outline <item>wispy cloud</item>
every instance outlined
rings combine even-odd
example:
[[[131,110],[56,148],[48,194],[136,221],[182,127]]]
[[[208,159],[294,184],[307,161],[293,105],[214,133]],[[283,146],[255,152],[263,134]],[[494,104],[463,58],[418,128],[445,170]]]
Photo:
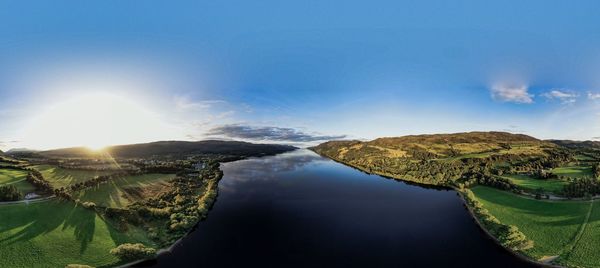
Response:
[[[346,137],[346,135],[323,135],[316,133],[308,133],[292,128],[291,128],[256,126],[252,126],[236,124],[217,126],[209,130],[207,134],[209,136],[214,136],[259,141],[271,141],[294,142],[309,142],[342,139]]]
[[[600,98],[600,93],[588,92],[587,95],[588,99],[593,100],[599,100]]]
[[[544,93],[543,92],[542,96],[550,100],[558,100],[562,102],[564,104],[568,104],[575,103],[577,99],[579,96],[577,93],[565,90],[555,89],[552,90]]]
[[[505,102],[509,102],[527,104],[533,103],[533,99],[534,95],[528,92],[528,87],[524,85],[518,86],[510,86],[497,84],[497,85],[492,86],[490,90],[492,98],[499,101]]]
[[[211,107],[216,104],[226,104],[227,102],[223,100],[203,100],[193,101],[191,100],[187,97],[180,96],[176,96],[175,98],[174,96],[174,101],[176,110],[181,111],[197,110],[202,109],[206,109]]]

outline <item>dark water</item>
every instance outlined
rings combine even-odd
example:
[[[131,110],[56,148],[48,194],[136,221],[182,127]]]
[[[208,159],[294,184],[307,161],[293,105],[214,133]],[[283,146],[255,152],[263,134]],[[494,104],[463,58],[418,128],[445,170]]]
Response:
[[[324,158],[306,150],[292,152],[272,157],[243,160],[222,165],[224,176],[220,183],[220,194],[207,220],[199,224],[197,230],[192,233],[169,254],[160,256],[157,260],[143,265],[155,267],[400,267],[519,267],[527,265],[506,252],[484,236],[469,216],[455,192],[447,190],[429,189],[373,175],[369,175]]]

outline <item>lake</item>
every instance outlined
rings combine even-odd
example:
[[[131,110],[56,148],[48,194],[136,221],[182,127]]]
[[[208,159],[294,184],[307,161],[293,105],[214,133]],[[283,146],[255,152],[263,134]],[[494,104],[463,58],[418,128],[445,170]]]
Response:
[[[206,220],[198,224],[197,228],[168,254],[161,255],[157,260],[145,263],[139,266],[163,267],[373,267],[532,267],[495,244],[477,227],[455,191],[421,187],[375,175],[370,175],[320,156],[308,150],[302,149],[280,155],[260,158],[255,158],[222,164],[224,176],[219,185],[220,192],[215,205]]]

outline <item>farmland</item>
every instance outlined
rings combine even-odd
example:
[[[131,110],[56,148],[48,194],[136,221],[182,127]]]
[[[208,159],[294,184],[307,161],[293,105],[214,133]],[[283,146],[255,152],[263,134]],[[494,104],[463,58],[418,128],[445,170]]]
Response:
[[[472,190],[476,197],[484,204],[484,208],[504,223],[517,226],[528,238],[534,241],[534,247],[524,252],[536,259],[548,256],[559,256],[557,262],[568,265],[581,265],[597,267],[600,260],[596,254],[589,254],[600,250],[600,245],[597,240],[600,235],[600,201],[544,201],[525,198],[514,194],[483,186],[476,186]],[[591,217],[587,217],[591,210]]]
[[[42,173],[44,177],[48,180],[53,187],[56,188],[66,187],[70,185],[88,180],[96,176],[104,175],[108,175],[116,172],[114,171],[98,171],[88,170],[66,169],[58,167],[51,165],[39,165],[32,167],[34,168]]]
[[[126,206],[135,200],[139,200],[140,196],[136,195],[139,189],[160,188],[168,187],[168,180],[175,178],[175,174],[145,174],[141,175],[136,175],[121,177],[114,179],[108,183],[100,184],[99,186],[83,190],[74,195],[82,201],[93,202],[97,205],[107,207],[116,207],[120,208]]]
[[[532,176],[521,174],[516,175],[508,175],[502,176],[508,179],[517,185],[525,190],[532,192],[537,190],[541,188],[543,191],[552,193],[556,194],[560,194],[564,186],[568,184],[568,182],[563,180],[553,179],[537,179],[530,177]]]
[[[128,242],[140,242],[151,245],[152,243],[141,230],[134,228],[126,232],[118,231],[112,227],[94,212],[77,206],[70,202],[51,201],[40,203],[0,206],[0,246],[1,250],[0,267],[29,267],[35,264],[51,267],[63,267],[68,264],[86,264],[96,266],[111,265],[120,262],[117,258],[109,254],[109,250],[120,244]]]
[[[563,176],[572,178],[591,177],[592,175],[592,170],[591,166],[567,166],[563,167],[553,168],[550,172],[558,176]]]

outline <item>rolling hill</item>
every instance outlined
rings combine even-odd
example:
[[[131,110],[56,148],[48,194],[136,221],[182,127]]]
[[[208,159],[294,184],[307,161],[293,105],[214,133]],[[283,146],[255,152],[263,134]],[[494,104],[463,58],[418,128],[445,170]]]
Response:
[[[530,136],[503,132],[469,132],[465,133],[423,135],[413,135],[398,137],[379,138],[371,141],[330,141],[311,148],[315,152],[340,162],[360,169],[369,172],[396,178],[428,184],[441,185],[446,185],[459,178],[466,173],[479,170],[483,167],[506,168],[513,168],[522,165],[545,165],[549,161],[553,161],[557,158],[565,158],[569,157],[564,149],[552,142],[540,140]]]
[[[140,158],[161,155],[177,155],[200,154],[214,154],[238,156],[258,156],[268,154],[274,154],[292,150],[297,148],[292,146],[271,144],[255,144],[246,142],[232,141],[207,140],[205,141],[197,141],[193,142],[187,141],[163,141],[126,145],[111,146],[99,151],[94,151],[88,148],[82,147],[78,147],[50,150],[38,152],[38,154],[47,157],[85,157],[90,155],[105,154],[107,153],[114,157],[131,158]]]

